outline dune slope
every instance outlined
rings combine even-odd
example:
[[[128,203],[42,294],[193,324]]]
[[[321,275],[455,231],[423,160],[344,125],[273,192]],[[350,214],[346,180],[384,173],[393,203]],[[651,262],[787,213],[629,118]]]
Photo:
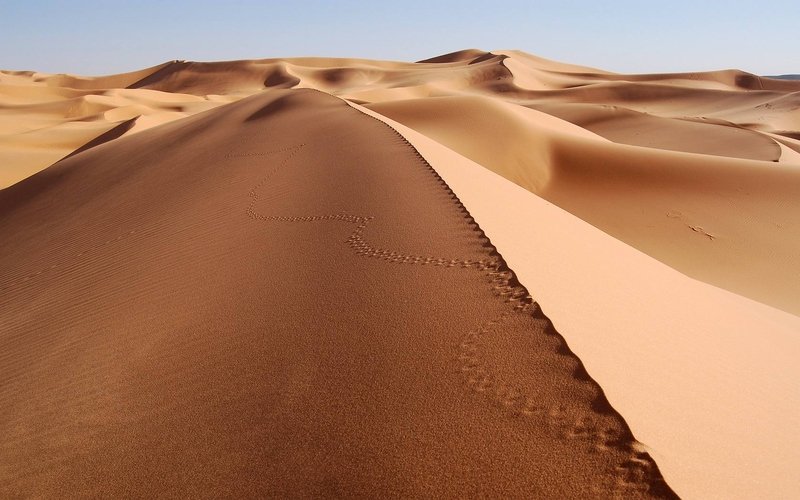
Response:
[[[665,497],[674,495],[622,419],[450,190],[402,135],[337,99],[315,91],[297,90],[262,94],[219,109],[91,148],[0,192],[0,231],[9,237],[0,241],[0,435],[0,496],[228,496],[297,495],[586,497],[610,494]]]
[[[796,197],[796,173],[800,167],[800,82],[761,77],[737,70],[660,74],[622,74],[552,61],[518,51],[488,51],[468,49],[414,63],[343,58],[290,58],[211,62],[173,61],[135,72],[96,78],[20,71],[0,71],[0,189],[45,168],[76,149],[100,143],[119,132],[129,135],[264,91],[287,88],[314,88],[363,104],[424,133],[580,217],[613,236],[691,276],[795,314],[800,314],[800,275]],[[577,130],[588,132],[578,136],[608,139],[601,145],[573,140]],[[777,190],[760,181],[763,171],[776,168],[765,176],[780,179]],[[761,192],[753,197],[749,186],[757,186]],[[712,169],[718,174],[713,180],[705,174]],[[135,120],[134,125],[123,131],[128,120]]]
[[[615,143],[592,133],[593,125],[585,129],[541,112],[479,96],[459,96],[395,101],[366,105],[371,109],[424,134],[609,233],[690,276],[793,313],[800,316],[800,214],[800,165],[788,164],[689,153]],[[756,152],[758,145],[737,139],[735,145]],[[716,125],[721,129],[747,134],[752,132]],[[662,125],[659,132],[667,135],[670,128]]]
[[[673,489],[686,498],[792,497],[796,482],[798,393],[793,386],[800,323],[800,82],[766,78],[735,70],[630,76],[548,60],[522,52],[469,49],[413,63],[339,58],[293,58],[211,62],[174,61],[130,73],[97,77],[0,70],[0,352],[0,433],[0,495],[248,494],[383,495],[670,496],[651,455]],[[403,139],[331,97],[298,88],[324,91],[395,126],[420,149],[481,224],[479,230],[456,198]],[[516,282],[516,276],[534,292],[556,329]],[[517,273],[510,273],[483,229]]]
[[[800,373],[796,361],[800,355],[800,318],[790,314],[690,278],[627,245],[423,135],[375,113],[406,136],[463,201],[523,284],[528,285],[537,301],[607,395],[655,459],[669,485],[683,498],[792,498],[800,486],[800,478],[794,472],[800,459],[800,434],[791,431],[800,425],[800,395],[795,386]]]

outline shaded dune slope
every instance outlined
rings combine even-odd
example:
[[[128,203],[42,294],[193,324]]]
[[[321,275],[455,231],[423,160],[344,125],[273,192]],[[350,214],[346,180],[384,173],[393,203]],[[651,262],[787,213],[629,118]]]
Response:
[[[614,142],[651,148],[747,159],[778,162],[781,156],[781,149],[776,141],[760,133],[728,123],[716,123],[705,120],[698,120],[675,118],[666,118],[630,110],[616,106],[573,103],[571,104],[537,104],[530,107],[562,119],[586,129]]]
[[[384,124],[321,92],[297,90],[272,92],[89,149],[0,192],[0,269],[0,468],[0,496],[261,495],[510,495],[530,497],[673,496],[655,465],[577,359],[451,191],[406,140]]]
[[[774,158],[774,141],[765,142],[763,135],[730,126],[674,120],[585,105],[573,113],[570,106],[550,103],[542,110],[569,117],[583,128],[533,109],[479,96],[451,96],[376,103],[366,107],[424,134],[635,247],[690,276],[796,314],[800,313],[800,246],[800,198],[800,170],[796,164],[730,158],[665,150],[679,140],[705,148],[715,147],[720,154]],[[619,134],[638,133],[640,142],[651,142],[646,136],[656,136],[660,149],[636,147],[605,140],[600,134],[624,143]]]
[[[616,142],[665,149],[760,160],[797,161],[797,155],[781,155],[800,147],[774,135],[797,130],[800,82],[764,78],[735,70],[647,75],[626,75],[552,61],[518,51],[487,51],[468,49],[414,63],[338,58],[288,58],[213,62],[173,61],[135,72],[97,77],[46,74],[27,71],[0,71],[0,154],[6,148],[14,154],[4,159],[12,172],[0,179],[0,186],[9,185],[43,168],[70,152],[64,148],[45,155],[53,137],[41,131],[52,130],[62,137],[76,127],[83,131],[70,141],[73,150],[125,120],[146,115],[129,134],[272,88],[315,88],[363,104],[443,96],[485,96],[513,104],[540,109],[582,126],[602,115],[602,124],[589,128]],[[37,145],[20,151],[14,142]],[[11,118],[10,128],[3,124],[5,114]]]
[[[83,145],[65,157],[65,159],[83,152],[87,150],[118,138],[120,137],[133,128],[136,122],[137,118],[132,118],[123,122]]]

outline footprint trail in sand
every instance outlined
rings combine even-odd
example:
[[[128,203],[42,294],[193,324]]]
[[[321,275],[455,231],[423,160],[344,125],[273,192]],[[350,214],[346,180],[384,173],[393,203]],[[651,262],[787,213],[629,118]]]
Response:
[[[36,279],[9,278],[0,306],[0,434],[0,496],[68,494],[72,496],[179,495],[412,496],[494,495],[532,497],[672,497],[653,460],[637,444],[627,426],[457,198],[421,155],[394,129],[321,92],[298,90],[267,93],[84,152],[0,193],[1,229],[18,243],[0,252],[0,265]],[[111,245],[108,236],[126,235]]]

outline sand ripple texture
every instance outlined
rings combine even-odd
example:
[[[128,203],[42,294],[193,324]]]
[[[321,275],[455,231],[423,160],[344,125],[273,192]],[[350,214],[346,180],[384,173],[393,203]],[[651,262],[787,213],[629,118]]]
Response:
[[[624,422],[454,194],[415,149],[393,129],[324,93],[308,90],[273,91],[84,151],[0,193],[0,478],[0,497],[169,496],[351,496],[412,497],[497,496],[535,498],[672,497],[656,466]]]

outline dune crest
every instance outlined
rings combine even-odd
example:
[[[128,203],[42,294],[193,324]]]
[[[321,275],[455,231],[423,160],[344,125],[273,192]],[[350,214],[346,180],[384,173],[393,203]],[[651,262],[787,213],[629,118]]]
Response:
[[[551,61],[518,51],[487,51],[468,49],[414,63],[328,58],[298,58],[208,62],[174,61],[136,72],[95,78],[25,72],[2,72],[0,85],[0,150],[5,168],[0,174],[2,185],[11,185],[113,130],[127,120],[137,119],[129,134],[225,104],[265,90],[285,88],[313,88],[363,104],[424,133],[633,246],[691,276],[799,315],[800,280],[786,280],[785,275],[800,277],[797,213],[797,171],[800,166],[800,114],[800,82],[768,78],[732,70],[652,75],[626,75]],[[611,141],[607,144],[582,142],[580,128]],[[526,110],[537,110],[569,123],[562,124]],[[765,168],[775,169],[765,175],[776,182],[761,182]],[[435,115],[446,110],[453,119],[443,120]],[[576,133],[562,134],[572,122]],[[453,98],[448,108],[439,98]],[[516,140],[510,142],[504,134],[512,133]]]
[[[467,49],[413,63],[345,58],[280,58],[215,62],[171,61],[138,71],[97,77],[0,71],[0,317],[0,496],[95,496],[166,495],[446,496],[605,497],[785,497],[798,489],[791,468],[799,459],[793,433],[800,404],[792,384],[800,323],[800,82],[729,70],[632,76],[553,61],[519,51]]]
[[[607,395],[611,404],[625,416],[636,436],[656,460],[669,485],[683,498],[791,498],[799,485],[794,470],[800,455],[800,436],[793,432],[800,412],[800,396],[795,389],[796,359],[800,354],[800,318],[687,277],[603,233],[556,206],[537,197],[415,131],[382,117],[411,141],[466,204],[524,285],[529,286],[534,296]]]
[[[222,491],[233,496],[297,495],[440,496],[469,495],[674,497],[653,461],[483,233],[464,206],[413,146],[393,129],[324,93],[306,89],[264,93],[206,113],[91,148],[0,192],[1,231],[13,237],[2,242],[2,268],[16,271],[2,277],[0,420],[0,490],[3,496],[207,495]]]

